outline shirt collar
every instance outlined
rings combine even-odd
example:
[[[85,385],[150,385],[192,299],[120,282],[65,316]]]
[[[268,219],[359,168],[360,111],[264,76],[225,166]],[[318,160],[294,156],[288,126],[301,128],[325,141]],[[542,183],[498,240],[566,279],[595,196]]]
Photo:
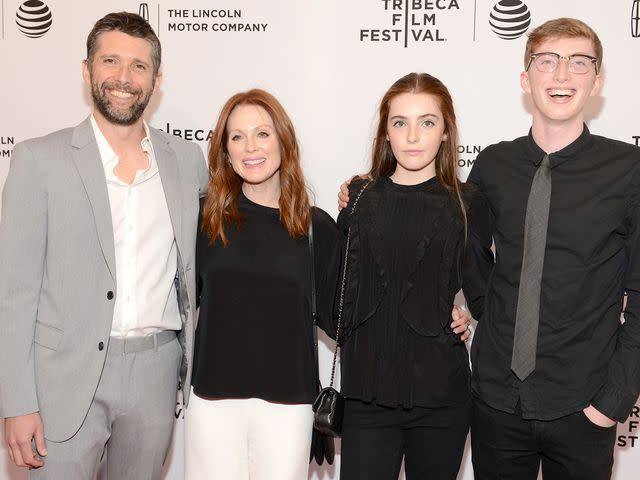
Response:
[[[574,156],[578,153],[585,150],[592,143],[592,136],[586,124],[583,124],[583,130],[579,137],[571,143],[559,151],[549,154],[550,160],[550,169],[563,163]],[[532,130],[530,128],[526,143],[528,156],[535,165],[539,166],[546,153],[538,146],[533,138]]]
[[[93,114],[90,117],[90,121],[98,147],[104,169],[107,170],[112,171],[118,161],[118,158],[103,134],[98,125]],[[143,119],[143,125],[146,136],[141,140],[141,149],[149,154],[150,162],[149,170],[155,166],[155,156],[152,143],[151,142],[148,124]]]

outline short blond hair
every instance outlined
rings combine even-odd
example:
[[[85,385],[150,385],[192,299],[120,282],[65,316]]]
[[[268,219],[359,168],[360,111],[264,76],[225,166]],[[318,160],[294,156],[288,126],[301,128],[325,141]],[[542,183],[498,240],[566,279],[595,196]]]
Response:
[[[597,71],[600,71],[603,58],[603,49],[602,44],[598,36],[594,30],[582,21],[571,18],[557,18],[546,22],[536,28],[528,34],[528,38],[525,49],[524,62],[525,68],[528,66],[532,55],[541,43],[551,39],[568,38],[585,38],[591,41],[593,45],[596,59]]]

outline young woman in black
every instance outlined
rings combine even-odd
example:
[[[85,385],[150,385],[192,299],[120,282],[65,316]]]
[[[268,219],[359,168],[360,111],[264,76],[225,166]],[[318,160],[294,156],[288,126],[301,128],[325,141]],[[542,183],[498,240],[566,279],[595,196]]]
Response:
[[[341,338],[342,393],[346,396],[341,462],[341,480],[396,480],[404,457],[407,479],[456,479],[470,422],[470,374],[468,354],[463,340],[468,336],[468,320],[452,323],[450,317],[455,295],[461,288],[462,269],[468,267],[465,253],[475,246],[472,221],[480,202],[457,178],[457,155],[458,135],[452,100],[447,88],[437,79],[425,73],[412,73],[395,82],[382,99],[369,179],[352,180],[349,190],[350,202],[338,217],[338,228],[349,234],[348,271],[342,316],[345,323]]]

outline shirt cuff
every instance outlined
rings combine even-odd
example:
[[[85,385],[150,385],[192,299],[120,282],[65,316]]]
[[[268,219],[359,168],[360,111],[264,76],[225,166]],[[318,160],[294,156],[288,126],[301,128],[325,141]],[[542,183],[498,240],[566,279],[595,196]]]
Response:
[[[627,420],[630,413],[638,397],[624,391],[620,390],[609,384],[605,384],[591,401],[591,404],[599,411],[611,419],[623,423]]]

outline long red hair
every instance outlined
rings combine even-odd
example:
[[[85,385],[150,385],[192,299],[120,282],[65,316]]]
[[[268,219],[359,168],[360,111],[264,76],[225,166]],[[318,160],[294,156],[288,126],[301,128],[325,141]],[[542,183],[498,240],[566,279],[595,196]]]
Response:
[[[300,155],[298,143],[292,122],[283,107],[273,95],[261,89],[254,89],[235,94],[223,106],[210,141],[208,157],[209,167],[208,193],[204,202],[202,224],[203,231],[209,234],[212,243],[219,237],[225,246],[229,243],[224,228],[232,224],[239,225],[243,219],[237,207],[237,198],[242,189],[243,180],[233,169],[228,160],[227,144],[228,140],[227,124],[230,114],[238,105],[252,105],[262,107],[269,115],[273,122],[280,149],[281,163],[279,172],[281,192],[279,200],[280,220],[283,226],[292,237],[307,235],[310,222],[310,204],[306,186],[300,163]]]

